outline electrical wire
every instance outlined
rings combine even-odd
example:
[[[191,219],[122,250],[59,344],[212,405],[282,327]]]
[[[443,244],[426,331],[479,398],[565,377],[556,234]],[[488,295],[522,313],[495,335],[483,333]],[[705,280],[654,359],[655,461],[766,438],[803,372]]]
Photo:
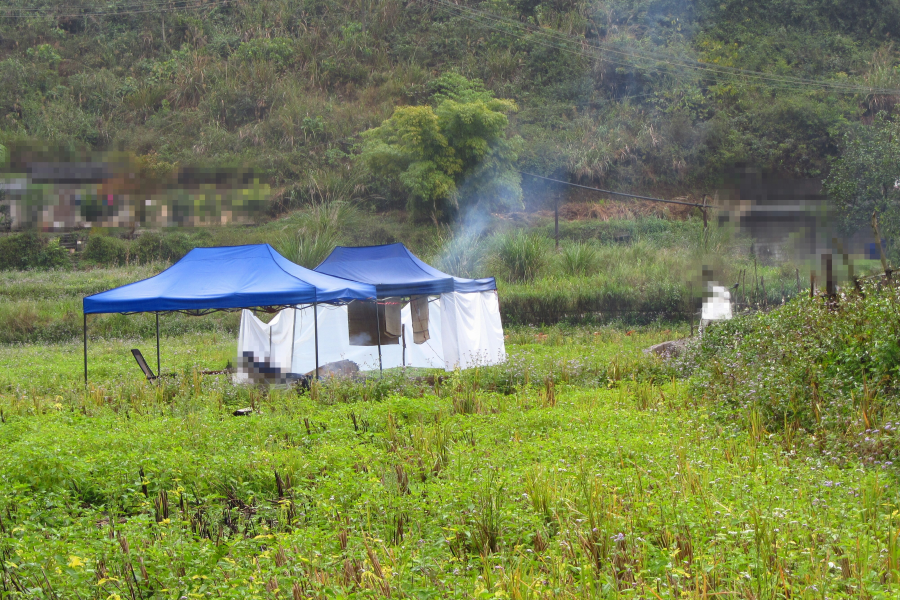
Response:
[[[578,188],[607,194],[657,202],[690,206],[706,209],[710,205],[673,200],[663,199],[607,190],[573,183],[565,181],[542,176],[522,171],[517,171],[522,174],[534,178]]]

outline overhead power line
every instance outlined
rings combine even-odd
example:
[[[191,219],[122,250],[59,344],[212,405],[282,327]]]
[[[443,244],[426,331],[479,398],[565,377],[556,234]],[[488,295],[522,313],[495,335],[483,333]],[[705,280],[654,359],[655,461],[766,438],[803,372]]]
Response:
[[[682,57],[664,55],[651,52],[618,48],[607,44],[594,44],[585,39],[542,27],[535,27],[497,14],[442,0],[423,0],[428,4],[443,11],[487,28],[522,39],[528,34],[530,41],[567,52],[604,61],[616,65],[652,71],[663,71],[690,70],[711,75],[749,78],[770,87],[795,89],[799,87],[814,88],[842,93],[900,95],[900,89],[877,88],[831,81],[773,74],[703,62]]]
[[[709,205],[675,200],[671,200],[645,196],[602,189],[573,183],[565,181],[542,176],[522,171],[518,172],[530,177],[555,183],[606,194],[644,200],[665,203],[683,205],[697,207],[704,209],[709,208]]]

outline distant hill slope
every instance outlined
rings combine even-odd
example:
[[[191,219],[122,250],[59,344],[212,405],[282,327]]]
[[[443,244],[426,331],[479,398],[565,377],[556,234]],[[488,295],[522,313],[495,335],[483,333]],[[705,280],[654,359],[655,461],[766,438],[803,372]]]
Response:
[[[301,202],[315,188],[352,180],[363,192],[370,182],[353,160],[356,134],[381,122],[398,105],[424,102],[427,82],[449,70],[482,80],[497,96],[515,99],[521,108],[512,126],[526,141],[521,168],[639,190],[683,191],[715,185],[728,168],[739,163],[802,177],[821,177],[845,130],[894,104],[893,95],[854,93],[847,86],[900,87],[896,50],[889,42],[900,35],[900,0],[695,0],[550,0],[501,0],[452,4],[443,0],[125,0],[9,0],[0,11],[0,141],[20,155],[29,146],[49,155],[63,148],[122,149],[140,156],[148,174],[163,174],[183,164],[246,164],[266,170],[287,201]]]

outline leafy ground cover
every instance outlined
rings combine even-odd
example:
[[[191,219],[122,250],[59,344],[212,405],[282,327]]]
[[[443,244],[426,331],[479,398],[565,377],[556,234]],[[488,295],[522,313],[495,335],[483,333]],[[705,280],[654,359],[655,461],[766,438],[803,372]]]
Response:
[[[734,297],[743,304],[776,305],[793,296],[807,285],[803,264],[780,261],[773,264],[753,256],[749,242],[724,226],[714,226],[704,237],[701,220],[675,221],[657,218],[560,223],[561,245],[555,250],[546,219],[536,216],[531,223],[512,225],[496,219],[474,234],[431,226],[416,227],[394,215],[378,215],[336,199],[309,207],[255,228],[223,227],[193,232],[150,233],[129,241],[96,234],[87,241],[110,240],[127,244],[127,253],[114,255],[109,262],[92,262],[81,252],[76,270],[0,270],[0,343],[65,342],[82,337],[81,297],[154,275],[195,246],[226,245],[269,242],[290,259],[314,268],[336,245],[403,242],[420,257],[450,274],[467,277],[496,276],[502,300],[501,311],[505,322],[519,324],[576,321],[647,323],[659,321],[688,321],[691,310],[698,311],[703,287],[702,268],[711,268],[714,278],[730,285],[741,283]],[[155,335],[155,318],[149,315],[121,316],[90,316],[90,335],[108,338],[146,338]],[[159,322],[164,335],[207,332],[236,333],[239,321],[234,315],[213,315],[200,319],[168,314]],[[166,251],[162,254],[142,254],[140,247]],[[857,274],[873,266],[856,264]]]
[[[163,362],[180,374],[153,388],[142,382],[127,353],[129,339],[92,345],[92,386],[82,387],[79,343],[0,346],[3,380],[0,395],[0,593],[7,597],[174,598],[506,597],[511,598],[603,597],[668,598],[894,598],[900,581],[896,473],[892,466],[867,467],[851,455],[837,464],[804,439],[775,436],[716,417],[709,404],[669,367],[640,352],[649,344],[685,333],[659,329],[513,328],[508,333],[509,364],[433,379],[395,373],[361,382],[324,382],[309,392],[259,391],[195,373],[233,354],[234,338],[201,332],[167,340]],[[232,409],[253,405],[252,417],[232,418]]]
[[[900,288],[884,281],[871,281],[832,299],[803,297],[767,314],[740,318],[711,328],[698,350],[694,382],[697,393],[716,403],[720,418],[748,422],[755,430],[776,432],[788,439],[802,436],[828,454],[835,463],[843,462],[848,454],[856,454],[872,465],[889,466],[900,456],[900,414],[897,403],[900,377]]]

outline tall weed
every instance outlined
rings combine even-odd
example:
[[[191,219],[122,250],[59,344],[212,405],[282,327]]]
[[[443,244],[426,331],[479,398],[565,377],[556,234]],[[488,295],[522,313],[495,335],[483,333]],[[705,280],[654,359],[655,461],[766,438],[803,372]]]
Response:
[[[487,262],[488,266],[507,281],[512,282],[527,282],[532,281],[543,273],[549,261],[551,249],[549,239],[537,233],[527,232],[522,228],[497,234],[491,241],[492,253]]]

